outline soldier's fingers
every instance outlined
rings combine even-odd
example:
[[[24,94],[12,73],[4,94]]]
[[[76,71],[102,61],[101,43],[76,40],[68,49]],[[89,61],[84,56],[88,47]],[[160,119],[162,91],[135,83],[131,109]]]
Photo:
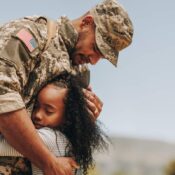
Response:
[[[76,169],[79,169],[80,167],[77,163],[76,161],[71,158],[70,157],[69,161],[72,167]]]
[[[86,98],[91,101],[94,101],[94,96],[92,92],[85,89],[83,89],[83,92]]]
[[[87,99],[96,106],[101,105],[101,103],[99,103],[99,102],[95,97],[93,93],[88,93],[88,96],[85,98]]]
[[[98,118],[98,117],[100,113],[97,109],[93,114],[94,121],[95,120]]]
[[[96,116],[98,112],[99,113],[102,111],[103,103],[96,95],[95,98],[92,99],[92,97],[90,101],[88,99],[87,102],[88,100],[88,105],[93,112],[95,112],[95,114]]]
[[[65,171],[65,175],[73,175],[73,170],[71,166],[70,165],[66,167]]]
[[[87,108],[87,110],[90,115],[92,120],[95,121],[96,119],[96,117],[95,117],[93,112]]]
[[[96,105],[92,102],[90,100],[86,99],[88,109],[92,111],[94,113],[97,109]]]
[[[96,105],[96,107],[101,108],[102,108],[103,104],[103,103],[98,96],[94,93],[90,91],[84,90],[84,93],[85,97]]]
[[[73,169],[70,163],[68,161],[68,163],[64,165],[64,174],[67,175],[73,175],[72,171],[73,173]]]
[[[103,103],[98,96],[97,96],[92,92],[85,89],[84,88],[84,92],[83,90],[87,103],[87,106],[89,110],[90,112],[91,110],[91,113],[89,112],[92,117],[96,119],[99,115],[102,110],[103,104]]]
[[[89,85],[87,88],[87,90],[92,91],[92,87]]]
[[[96,120],[99,115],[101,111],[101,108],[97,108],[94,104],[87,100],[87,104],[88,102],[89,106],[86,106],[89,108],[87,109],[90,115],[94,121]]]
[[[97,109],[99,113],[100,112],[102,111],[103,104],[99,103],[96,99],[95,103],[96,107],[96,111]]]
[[[94,93],[94,97],[101,107],[103,106],[103,103],[99,97],[95,94]]]

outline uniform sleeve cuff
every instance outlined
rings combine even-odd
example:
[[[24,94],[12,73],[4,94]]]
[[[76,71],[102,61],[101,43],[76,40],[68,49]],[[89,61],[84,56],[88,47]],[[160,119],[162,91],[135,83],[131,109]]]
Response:
[[[0,95],[0,114],[1,114],[14,111],[21,109],[25,107],[25,105],[21,97],[18,93],[12,92],[14,93],[9,93],[2,95]]]

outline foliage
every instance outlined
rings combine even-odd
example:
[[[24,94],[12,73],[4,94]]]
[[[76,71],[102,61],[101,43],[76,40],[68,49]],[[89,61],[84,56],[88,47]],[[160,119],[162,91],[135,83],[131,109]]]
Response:
[[[175,175],[175,160],[172,160],[167,166],[165,169],[165,171],[166,175]]]

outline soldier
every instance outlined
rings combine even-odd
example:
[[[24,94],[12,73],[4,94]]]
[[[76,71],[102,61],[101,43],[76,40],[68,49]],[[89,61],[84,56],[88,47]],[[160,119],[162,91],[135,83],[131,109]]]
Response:
[[[10,144],[17,150],[31,161],[38,167],[43,170],[45,175],[71,175],[72,168],[77,168],[76,162],[70,158],[57,158],[50,153],[37,134],[33,125],[29,117],[36,94],[46,83],[63,72],[68,72],[80,77],[83,86],[87,88],[88,80],[88,74],[87,63],[96,64],[101,58],[105,58],[116,66],[119,52],[130,44],[132,40],[133,30],[132,24],[126,11],[114,0],[106,0],[93,8],[83,16],[75,20],[70,21],[67,17],[61,17],[56,23],[51,23],[56,32],[52,36],[53,31],[46,27],[50,20],[44,17],[28,17],[13,21],[4,25],[0,29],[0,131]],[[94,118],[98,117],[102,108],[102,102],[92,91],[84,90],[86,95],[89,107],[89,111]],[[53,38],[47,37],[51,35]]]

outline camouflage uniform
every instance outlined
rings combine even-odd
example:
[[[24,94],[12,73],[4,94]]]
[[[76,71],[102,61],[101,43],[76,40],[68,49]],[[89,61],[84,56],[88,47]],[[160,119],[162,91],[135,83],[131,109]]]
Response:
[[[69,54],[77,41],[78,34],[72,26],[67,18],[63,17],[57,21],[59,27],[56,34],[54,39],[51,42],[47,50],[43,51],[47,38],[47,28],[46,23],[40,23],[40,21],[37,21],[38,17],[28,17],[14,21],[13,21],[4,25],[0,28],[0,113],[4,113],[14,111],[22,108],[27,107],[29,114],[31,114],[32,107],[34,102],[34,98],[39,90],[44,85],[50,80],[56,76],[66,71],[67,72],[77,75],[82,75],[87,73],[87,66],[72,66],[70,61]],[[0,174],[15,174],[28,174],[30,169],[29,165],[25,158],[7,157],[0,157]],[[18,35],[23,30],[34,39],[35,45],[33,50],[27,47],[23,41]]]
[[[47,30],[46,23],[42,22],[36,17],[28,17],[30,18],[25,18],[8,23],[0,28],[0,114],[20,109],[26,107],[31,114],[31,111],[34,98],[39,90],[50,80],[64,71],[77,75],[84,80],[85,75],[88,79],[88,73],[86,65],[78,66],[72,66],[69,55],[76,45],[78,38],[78,34],[66,17],[63,17],[57,21],[58,27],[56,35],[47,49],[43,52],[47,39]],[[98,48],[104,57],[109,60],[112,64],[116,66],[119,52],[126,47],[132,42],[133,28],[131,21],[127,13],[120,4],[114,0],[105,0],[89,11],[93,15],[96,28],[95,29],[95,37]],[[21,33],[27,35],[27,39],[21,38]],[[29,44],[29,37],[31,42]]]
[[[0,28],[0,114],[3,113],[17,110],[26,107],[28,108],[32,106],[33,99],[41,87],[54,77],[65,71],[77,75],[87,75],[87,67],[84,65],[80,66],[72,66],[69,54],[73,51],[78,39],[78,34],[77,32],[66,17],[62,17],[57,21],[58,27],[56,35],[53,39],[48,48],[43,52],[47,39],[47,30],[46,23],[42,22],[36,17],[30,17],[10,22]],[[127,13],[119,3],[114,0],[105,0],[90,10],[90,12],[94,17],[95,27],[95,37],[98,48],[105,58],[109,60],[112,64],[117,65],[119,51],[125,48],[132,42],[133,30],[132,23]],[[28,39],[21,38],[21,33],[31,39],[29,44]]]
[[[26,159],[21,157],[0,157],[0,175],[30,175],[32,174],[30,162]]]
[[[4,25],[0,29],[0,113],[3,113],[17,110],[26,107],[32,107],[32,100],[35,96],[41,87],[48,81],[61,73],[66,72],[77,74],[88,71],[86,65],[80,66],[72,66],[69,56],[69,54],[74,47],[77,41],[78,35],[77,33],[66,17],[62,17],[61,19],[57,21],[59,27],[58,28],[56,35],[50,44],[47,50],[43,52],[42,51],[45,45],[47,38],[47,28],[46,23],[41,23],[37,21],[38,17],[29,17],[14,21]],[[35,46],[33,50],[29,49],[22,40],[18,36],[23,29],[30,35],[33,37],[34,42]]]

